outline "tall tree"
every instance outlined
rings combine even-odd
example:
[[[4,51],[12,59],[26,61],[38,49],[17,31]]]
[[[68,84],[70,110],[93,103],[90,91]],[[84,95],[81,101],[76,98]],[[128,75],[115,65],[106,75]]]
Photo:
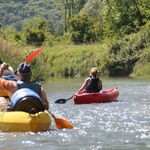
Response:
[[[110,35],[118,34],[121,35],[133,33],[138,31],[141,25],[142,26],[145,22],[146,16],[143,12],[147,9],[144,8],[146,7],[150,7],[150,1],[148,0],[104,0],[103,3],[103,10],[101,11],[103,15],[103,17],[105,24],[106,29],[105,27],[106,32]],[[146,5],[147,3],[147,6]]]
[[[68,30],[68,23],[67,23],[70,18],[71,20],[72,16],[73,18],[75,14],[76,16],[84,6],[87,1],[88,0],[63,0],[63,3],[65,8],[64,12],[65,10],[64,14],[64,18],[65,30],[66,33]]]

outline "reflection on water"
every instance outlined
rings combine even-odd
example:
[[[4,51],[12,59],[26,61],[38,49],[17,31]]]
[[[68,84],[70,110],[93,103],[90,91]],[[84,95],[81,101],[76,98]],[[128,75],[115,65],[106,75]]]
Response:
[[[146,150],[150,149],[150,91],[150,81],[139,81],[128,79],[103,79],[103,89],[119,88],[120,94],[117,102],[98,104],[75,105],[72,100],[68,100],[66,104],[54,104],[55,100],[62,98],[68,98],[75,93],[85,80],[82,78],[80,79],[67,79],[59,80],[59,79],[50,81],[44,85],[50,102],[50,108],[53,113],[58,117],[65,119],[72,123],[74,126],[74,130],[63,129],[65,130],[56,130],[54,121],[50,128],[51,130],[46,132],[38,133],[0,133],[0,149],[7,150],[15,150],[34,149],[39,150],[43,149],[48,150],[50,149],[55,150],[101,150],[99,149],[106,150]]]

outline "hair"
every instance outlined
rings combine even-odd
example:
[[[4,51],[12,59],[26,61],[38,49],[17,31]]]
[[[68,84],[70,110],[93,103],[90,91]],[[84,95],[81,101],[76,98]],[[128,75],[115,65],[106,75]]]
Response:
[[[31,80],[32,74],[33,73],[25,74],[18,73],[20,76],[20,80],[25,81],[23,82],[27,82]]]
[[[90,76],[95,76],[99,75],[99,71],[96,67],[92,67],[94,68],[91,68],[90,72]]]

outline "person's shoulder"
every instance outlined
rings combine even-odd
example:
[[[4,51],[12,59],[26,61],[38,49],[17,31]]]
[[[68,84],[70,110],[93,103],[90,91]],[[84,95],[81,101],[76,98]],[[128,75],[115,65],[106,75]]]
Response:
[[[41,83],[37,81],[33,82],[35,83],[40,86],[41,86]]]
[[[87,77],[85,80],[85,82],[87,82],[91,81],[91,77]]]

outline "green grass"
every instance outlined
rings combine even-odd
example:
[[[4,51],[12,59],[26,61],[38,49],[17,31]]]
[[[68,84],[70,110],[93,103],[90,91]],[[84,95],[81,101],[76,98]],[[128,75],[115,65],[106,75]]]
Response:
[[[42,58],[39,59],[44,63],[44,64],[47,69],[47,70],[51,76],[58,77],[63,76],[61,77],[79,76],[83,76],[88,74],[90,69],[93,67],[98,67],[100,70],[102,67],[102,65],[101,65],[104,60],[106,56],[105,54],[107,49],[107,45],[93,44],[95,45],[57,45],[50,48],[46,48],[43,52]]]
[[[33,72],[33,80],[44,81],[52,77],[73,77],[86,76],[89,74],[89,70],[93,67],[97,67],[100,71],[102,76],[109,76],[118,75],[127,76],[131,74],[132,77],[140,77],[149,76],[150,72],[150,41],[150,25],[148,24],[140,30],[138,33],[129,35],[121,39],[117,40],[108,39],[102,43],[93,44],[89,45],[77,45],[65,44],[55,45],[47,47],[45,46],[43,51],[32,61],[30,62]],[[28,56],[32,52],[40,48],[35,47],[18,47],[10,45],[7,41],[0,37],[0,59],[9,63],[16,69],[19,63],[24,61]]]
[[[134,78],[149,78],[150,76],[150,62],[143,64],[141,64],[137,65],[134,69],[134,71],[130,76]]]

